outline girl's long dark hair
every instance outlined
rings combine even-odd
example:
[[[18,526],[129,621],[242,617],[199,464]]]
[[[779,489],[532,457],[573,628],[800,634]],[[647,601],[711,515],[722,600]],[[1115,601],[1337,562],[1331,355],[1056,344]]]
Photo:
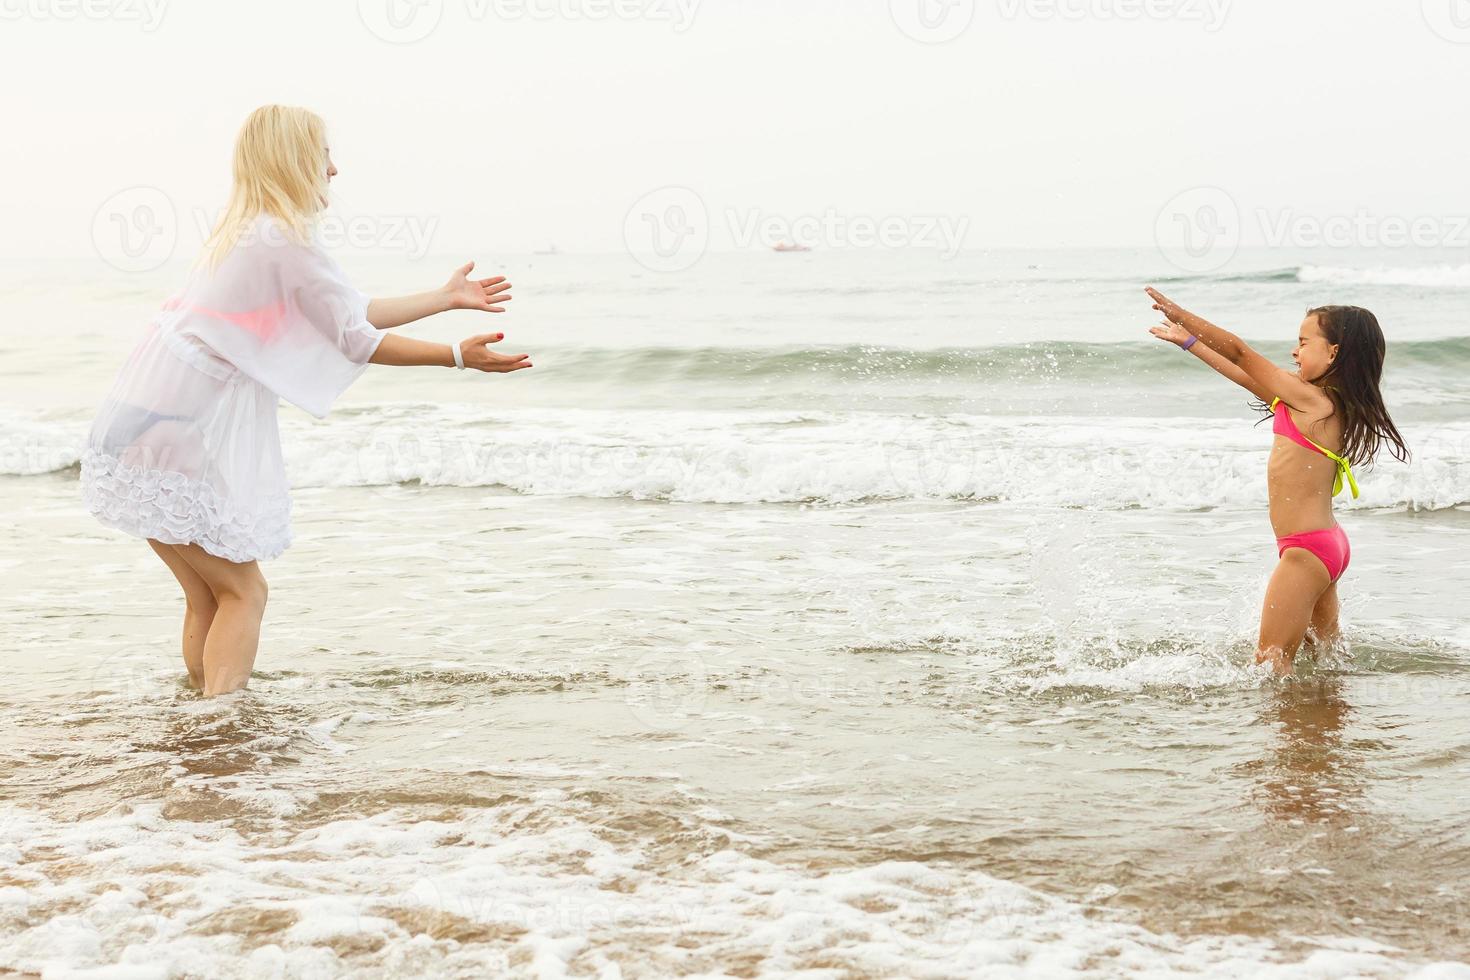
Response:
[[[1373,313],[1360,307],[1328,305],[1309,310],[1307,315],[1315,315],[1327,343],[1338,346],[1338,353],[1330,369],[1319,381],[1343,419],[1343,456],[1355,465],[1371,464],[1385,443],[1397,461],[1408,462],[1410,451],[1387,411],[1379,388],[1386,351],[1386,343],[1380,324]]]

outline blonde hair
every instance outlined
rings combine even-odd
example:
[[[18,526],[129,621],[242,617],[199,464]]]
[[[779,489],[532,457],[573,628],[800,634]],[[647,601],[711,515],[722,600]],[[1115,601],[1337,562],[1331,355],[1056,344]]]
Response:
[[[233,164],[233,188],[225,213],[205,243],[205,255],[211,268],[217,267],[244,234],[253,218],[262,213],[272,215],[301,242],[306,242],[314,216],[323,208],[328,189],[326,127],[321,117],[304,108],[268,104],[252,111],[237,136]]]

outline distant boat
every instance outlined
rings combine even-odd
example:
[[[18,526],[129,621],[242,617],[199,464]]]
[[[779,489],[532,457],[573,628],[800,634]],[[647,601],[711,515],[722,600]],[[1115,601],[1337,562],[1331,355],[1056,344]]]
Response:
[[[811,247],[805,245],[793,243],[782,242],[774,246],[774,251],[781,253],[795,253],[812,252]]]
[[[554,256],[562,254],[555,244],[550,244],[544,249],[537,250],[532,254],[539,256]]]

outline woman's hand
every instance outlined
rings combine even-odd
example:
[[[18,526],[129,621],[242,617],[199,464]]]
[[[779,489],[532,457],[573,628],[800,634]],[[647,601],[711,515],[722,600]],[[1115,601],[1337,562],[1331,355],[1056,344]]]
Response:
[[[513,287],[503,276],[480,280],[472,280],[468,278],[476,263],[472,261],[455,271],[444,288],[449,309],[467,309],[498,313],[505,312],[502,304],[513,299],[508,291]]]
[[[466,368],[489,373],[508,373],[533,367],[528,354],[506,355],[489,350],[487,345],[500,342],[504,337],[503,333],[477,335],[460,343],[460,348]]]
[[[1192,334],[1182,326],[1176,323],[1166,321],[1157,326],[1150,329],[1150,333],[1160,339],[1181,346],[1188,341]]]

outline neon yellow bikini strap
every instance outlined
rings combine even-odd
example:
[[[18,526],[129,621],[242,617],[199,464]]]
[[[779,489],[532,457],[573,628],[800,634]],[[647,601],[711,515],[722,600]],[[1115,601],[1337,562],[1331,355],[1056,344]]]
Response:
[[[1360,490],[1352,471],[1350,463],[1344,458],[1320,445],[1308,437],[1297,428],[1298,434],[1320,452],[1337,464],[1337,471],[1335,475],[1333,494],[1334,498],[1342,492],[1344,484],[1344,477],[1351,491],[1351,496],[1356,500],[1360,495]],[[1270,410],[1274,413],[1276,407],[1282,400],[1278,397],[1271,402]]]

